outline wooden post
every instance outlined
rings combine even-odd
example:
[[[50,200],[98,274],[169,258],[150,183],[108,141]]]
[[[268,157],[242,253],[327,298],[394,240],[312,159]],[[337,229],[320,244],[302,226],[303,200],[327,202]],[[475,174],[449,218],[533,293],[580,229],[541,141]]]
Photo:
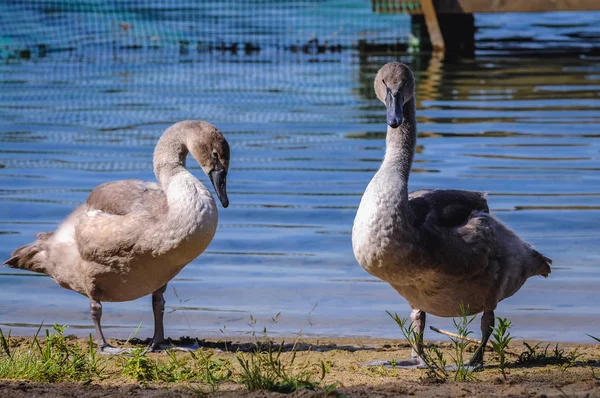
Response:
[[[413,34],[420,39],[420,51],[443,51],[448,55],[459,55],[465,57],[474,57],[475,49],[475,36],[474,13],[521,12],[600,10],[600,0],[456,0],[419,0],[420,7],[413,7],[416,3],[405,0],[372,0],[374,12],[407,13],[411,15]],[[425,34],[426,28],[429,34]]]
[[[438,19],[436,13],[432,0],[421,0],[420,2],[428,32],[429,32],[429,38],[434,51],[439,52],[445,52],[445,45],[443,36],[438,23]]]
[[[443,38],[445,53],[450,56],[460,56],[469,58],[473,58],[475,53],[475,31],[474,18],[473,14],[437,14],[437,19],[440,31]],[[420,39],[420,51],[430,51],[435,48],[428,33],[427,24],[424,15],[411,15],[411,29],[413,34]]]
[[[446,53],[450,55],[459,55],[463,57],[473,58],[475,54],[475,19],[473,14],[438,14],[438,18],[441,31],[445,40],[446,48]]]

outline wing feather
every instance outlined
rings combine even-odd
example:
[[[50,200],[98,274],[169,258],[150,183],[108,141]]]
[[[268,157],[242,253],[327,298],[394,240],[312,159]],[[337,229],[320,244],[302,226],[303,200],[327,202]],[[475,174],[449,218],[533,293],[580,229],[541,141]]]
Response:
[[[496,259],[498,249],[496,236],[492,225],[494,221],[489,215],[489,209],[485,193],[459,190],[420,190],[409,194],[409,204],[413,218],[413,224],[419,232],[420,247],[426,262],[446,275],[464,278],[478,274],[488,267]]]
[[[129,258],[142,250],[138,245],[139,239],[147,225],[168,211],[166,196],[158,184],[136,180],[124,180],[102,184],[95,188],[88,197],[86,211],[80,215],[75,231],[75,238],[80,255],[83,259],[106,265],[126,264]]]
[[[134,212],[139,212],[144,211],[154,215],[164,214],[168,208],[166,196],[158,183],[135,180],[124,180],[120,181],[110,182],[98,186],[91,192],[86,201],[89,209],[97,210],[114,215],[125,215]]]
[[[413,226],[418,227],[426,221],[430,222],[443,227],[455,227],[463,224],[469,220],[471,213],[475,211],[480,212],[489,213],[489,209],[486,198],[487,194],[482,192],[459,190],[439,190],[420,190],[412,192],[409,196],[409,204],[413,218]]]

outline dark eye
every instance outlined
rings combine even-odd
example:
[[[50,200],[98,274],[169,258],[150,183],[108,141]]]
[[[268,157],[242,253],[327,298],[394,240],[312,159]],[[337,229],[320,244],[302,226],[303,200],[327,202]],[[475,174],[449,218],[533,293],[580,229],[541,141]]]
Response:
[[[218,154],[216,150],[215,149],[212,154],[214,158],[218,159]]]

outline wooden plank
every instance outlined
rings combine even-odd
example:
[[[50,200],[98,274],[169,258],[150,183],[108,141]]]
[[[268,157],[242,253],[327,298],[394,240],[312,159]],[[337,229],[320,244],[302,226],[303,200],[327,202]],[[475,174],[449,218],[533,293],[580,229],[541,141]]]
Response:
[[[432,0],[421,0],[420,2],[423,12],[431,43],[434,51],[443,52],[445,51],[445,46],[444,41],[439,25],[435,9],[434,8]]]
[[[436,0],[436,9],[438,13],[484,13],[507,12],[532,12],[555,11],[577,11],[600,10],[600,0]]]
[[[523,12],[567,11],[591,11],[600,10],[600,0],[432,0],[437,14],[484,13]],[[404,10],[410,14],[421,14],[420,10],[416,9],[414,12],[410,10]],[[389,0],[400,5],[403,0]]]

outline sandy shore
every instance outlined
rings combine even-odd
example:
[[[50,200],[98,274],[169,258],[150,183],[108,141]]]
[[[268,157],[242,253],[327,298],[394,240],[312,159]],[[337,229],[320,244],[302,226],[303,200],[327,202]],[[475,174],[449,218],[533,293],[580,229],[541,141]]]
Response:
[[[559,349],[566,356],[577,352],[578,358],[571,363],[556,364],[551,355],[555,343],[551,343],[547,358],[527,364],[518,364],[516,356],[509,356],[508,373],[506,379],[502,377],[498,364],[498,357],[494,353],[486,352],[486,367],[475,375],[476,381],[462,382],[448,381],[440,384],[426,379],[425,371],[362,366],[363,362],[379,359],[395,359],[406,358],[411,350],[402,340],[350,339],[301,339],[295,363],[325,363],[329,371],[316,390],[300,390],[288,395],[265,391],[249,392],[241,383],[230,381],[219,384],[213,392],[205,386],[185,383],[157,383],[139,384],[119,373],[116,367],[121,359],[111,356],[107,370],[108,377],[90,382],[64,383],[40,383],[28,381],[0,380],[0,397],[95,397],[118,396],[145,397],[191,397],[200,395],[226,397],[274,397],[281,396],[304,397],[389,397],[406,396],[441,397],[445,396],[468,397],[524,396],[529,397],[600,397],[600,345],[590,345],[559,344]],[[234,367],[238,367],[235,351],[250,352],[256,348],[251,342],[242,340],[225,343],[217,340],[200,341],[203,351],[230,361]],[[517,354],[527,350],[521,341],[511,343],[510,351]],[[161,362],[168,356],[164,353],[150,353],[150,358]],[[450,343],[433,342],[450,356]],[[88,343],[83,339],[72,339],[83,346]],[[291,352],[285,352],[283,358],[289,358]],[[544,343],[539,346],[543,348],[549,343]],[[137,342],[141,348],[143,342]],[[237,380],[235,370],[233,378]],[[181,356],[190,355],[182,352]],[[330,391],[327,396],[327,385]]]

